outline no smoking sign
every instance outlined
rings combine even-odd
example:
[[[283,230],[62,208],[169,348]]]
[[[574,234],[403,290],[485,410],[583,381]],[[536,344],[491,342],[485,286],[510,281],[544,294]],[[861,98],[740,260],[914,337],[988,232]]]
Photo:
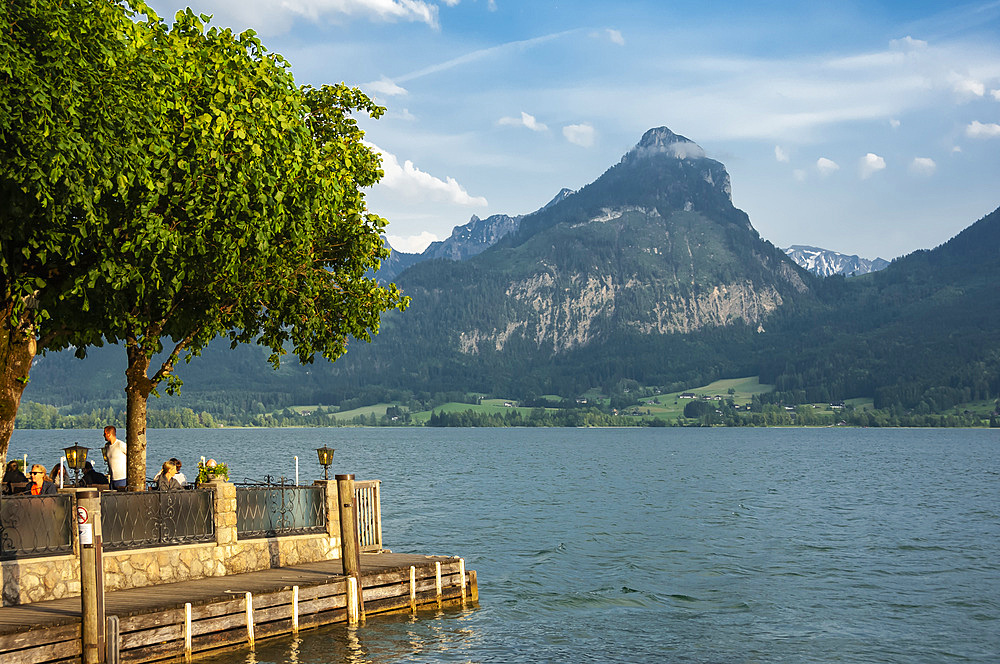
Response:
[[[77,509],[78,523],[79,541],[81,545],[88,546],[93,546],[93,524],[89,523],[89,514],[86,508],[78,505]]]

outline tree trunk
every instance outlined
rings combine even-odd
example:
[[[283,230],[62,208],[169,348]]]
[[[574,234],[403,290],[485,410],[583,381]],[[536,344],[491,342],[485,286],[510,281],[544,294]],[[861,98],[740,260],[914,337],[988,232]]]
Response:
[[[127,384],[125,388],[127,401],[126,403],[127,485],[129,491],[143,491],[146,487],[146,441],[147,407],[148,398],[153,388],[153,384],[148,377],[148,370],[151,360],[133,340],[128,340],[127,345],[128,366],[126,372]]]
[[[27,382],[32,362],[37,350],[36,338],[29,327],[27,332],[24,326],[10,327],[11,306],[8,302],[0,314],[0,470],[5,466],[7,452],[22,394]]]

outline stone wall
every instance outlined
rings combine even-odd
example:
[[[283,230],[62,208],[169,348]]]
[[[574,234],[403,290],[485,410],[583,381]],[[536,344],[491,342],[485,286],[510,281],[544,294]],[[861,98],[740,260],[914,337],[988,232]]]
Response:
[[[104,578],[106,591],[143,587],[187,580],[236,574],[270,568],[341,558],[341,543],[336,481],[315,482],[326,487],[326,533],[240,540],[237,535],[236,486],[219,480],[208,485],[215,493],[214,513],[216,542],[110,552],[104,553]],[[31,559],[5,561],[1,562],[3,583],[2,606],[7,606],[80,595],[78,532],[74,529],[74,554]]]

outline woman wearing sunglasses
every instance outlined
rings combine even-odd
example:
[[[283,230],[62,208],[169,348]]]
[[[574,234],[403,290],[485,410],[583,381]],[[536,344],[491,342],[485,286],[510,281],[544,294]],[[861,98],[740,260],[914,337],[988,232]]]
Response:
[[[58,494],[57,486],[50,480],[46,474],[45,467],[40,464],[34,464],[31,469],[29,476],[30,484],[26,493],[33,495],[37,495]]]

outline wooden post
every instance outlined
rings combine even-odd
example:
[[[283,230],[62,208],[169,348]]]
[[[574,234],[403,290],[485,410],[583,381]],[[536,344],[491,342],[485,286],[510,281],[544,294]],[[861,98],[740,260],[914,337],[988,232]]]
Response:
[[[184,653],[186,661],[191,661],[192,655],[192,607],[191,603],[185,603],[184,641]]]
[[[412,612],[416,612],[416,573],[415,566],[410,565],[410,603]]]
[[[364,614],[363,590],[361,582],[360,547],[358,531],[355,494],[354,474],[335,475],[338,489],[342,552],[342,562],[344,575],[354,578],[357,584],[358,604],[361,614]]]
[[[251,592],[245,592],[246,616],[246,620],[248,643],[251,649],[254,649],[255,645],[255,634],[253,614],[253,604]]]
[[[436,594],[439,602],[440,601],[443,591],[442,583],[441,564],[438,560],[435,564],[436,586]]]
[[[101,613],[103,606],[103,588],[98,586],[104,575],[98,575],[97,563],[100,558],[98,551],[101,536],[100,519],[100,492],[92,489],[84,489],[76,492],[78,536],[79,541],[82,623],[82,664],[98,664],[105,660],[105,653],[102,649],[105,618]]]
[[[359,588],[356,577],[349,576],[346,578],[347,586],[347,604],[348,624],[353,626],[358,624],[360,615]]]
[[[299,600],[299,586],[295,585],[292,589],[292,634],[298,634],[299,628],[298,602]]]
[[[467,592],[466,575],[465,563],[464,558],[460,558],[459,561],[460,576],[461,590],[461,594],[463,602],[465,601]]]
[[[118,616],[107,616],[106,623],[105,638],[106,650],[106,664],[120,664],[120,626]]]

